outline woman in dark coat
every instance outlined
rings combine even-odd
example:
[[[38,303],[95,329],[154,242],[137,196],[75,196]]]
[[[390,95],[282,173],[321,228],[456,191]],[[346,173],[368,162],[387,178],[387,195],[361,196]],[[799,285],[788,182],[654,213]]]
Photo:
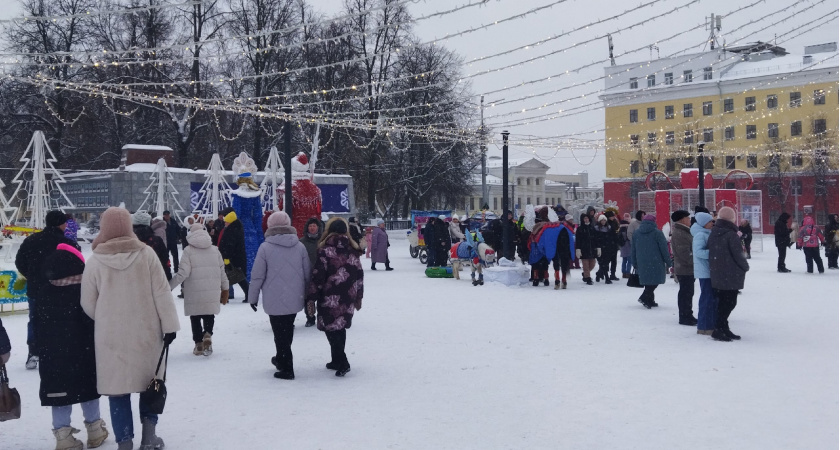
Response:
[[[840,249],[838,246],[838,216],[833,214],[829,216],[829,221],[825,228],[825,254],[828,261],[828,269],[838,269],[838,253],[840,253]]]
[[[791,229],[791,222],[792,218],[787,212],[782,212],[774,225],[774,230],[775,244],[778,250],[778,254],[777,271],[781,273],[786,273],[791,272],[786,266],[785,262],[786,256],[786,251],[792,244],[790,237]]]
[[[708,239],[709,260],[711,281],[712,287],[718,300],[716,327],[712,334],[713,339],[723,341],[739,340],[740,336],[733,334],[730,329],[728,319],[737,304],[738,291],[744,288],[745,274],[749,269],[749,265],[741,249],[740,237],[737,235],[736,214],[732,208],[724,207],[718,211],[718,219],[712,229]]]
[[[132,225],[133,231],[139,240],[153,249],[158,257],[164,270],[167,280],[172,280],[172,275],[169,257],[169,251],[163,239],[155,234],[150,225],[151,221],[151,216],[147,213],[141,211],[132,215]]]
[[[317,326],[319,330],[324,331],[330,344],[332,360],[325,367],[336,372],[336,376],[342,377],[351,369],[345,352],[346,336],[346,329],[351,328],[354,312],[361,309],[364,289],[363,280],[364,274],[359,256],[362,254],[359,247],[349,236],[347,223],[343,218],[335,217],[326,222],[326,231],[319,244],[318,257],[314,264],[307,293],[306,304],[307,310],[313,314],[317,308]]]
[[[47,282],[36,311],[41,326],[37,328],[37,343],[39,351],[40,397],[42,406],[52,406],[53,430],[59,448],[70,448],[74,445],[81,449],[82,442],[72,436],[78,431],[71,427],[72,404],[81,404],[88,436],[87,448],[99,447],[109,434],[100,416],[94,345],[94,321],[86,315],[80,304],[81,294],[81,280],[85,265],[83,257],[76,248],[61,243],[55,252],[45,260],[43,269]]]
[[[224,217],[225,227],[220,233],[218,248],[224,260],[226,267],[226,272],[231,284],[237,284],[244,290],[245,297],[243,304],[248,302],[247,294],[249,290],[249,285],[248,281],[245,277],[247,265],[244,230],[242,223],[237,217],[235,213],[231,211]],[[232,285],[229,291],[231,299],[234,295]]]
[[[656,227],[656,217],[652,215],[646,215],[638,229],[634,233],[631,242],[631,263],[639,277],[639,282],[645,289],[638,301],[648,309],[659,305],[655,302],[654,291],[657,286],[665,283],[667,269],[673,265],[667,246],[667,242],[662,231]]]
[[[451,239],[449,233],[449,226],[447,222],[445,222],[445,217],[441,215],[435,223],[435,239],[436,243],[435,250],[436,253],[435,258],[435,266],[442,267],[446,267],[448,263],[449,253],[451,246]]]
[[[595,262],[600,253],[600,250],[596,236],[595,231],[590,222],[590,217],[586,214],[581,214],[580,218],[580,222],[575,233],[575,250],[576,258],[580,261],[583,271],[583,281],[587,284],[592,285],[593,283],[590,272],[595,266]]]

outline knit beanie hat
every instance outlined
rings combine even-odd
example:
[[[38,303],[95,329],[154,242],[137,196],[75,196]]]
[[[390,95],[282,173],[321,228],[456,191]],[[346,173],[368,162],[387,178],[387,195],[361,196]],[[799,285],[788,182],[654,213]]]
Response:
[[[197,223],[194,224],[189,227],[189,232],[193,232],[198,231],[205,230],[205,226],[201,224]]]
[[[379,225],[384,223],[384,220],[380,218],[381,219],[377,219],[376,224],[378,227]]]
[[[269,228],[273,227],[284,226],[290,226],[291,222],[288,214],[283,211],[276,211],[271,214],[268,219],[267,224]]]
[[[644,216],[643,220],[646,221],[651,221],[655,222],[656,220],[656,219],[655,215],[649,214],[648,214]]]
[[[57,246],[56,251],[49,255],[45,260],[42,266],[43,276],[48,280],[57,280],[73,276],[81,275],[85,267],[85,262],[84,258],[79,250],[69,245],[61,243]]]
[[[144,225],[149,226],[151,223],[151,216],[147,213],[143,211],[139,211],[131,216],[132,221],[132,225]]]
[[[598,216],[597,221],[600,222],[602,220],[606,221],[607,219],[607,217],[603,214],[602,214]]]
[[[52,210],[47,213],[45,220],[46,227],[57,227],[67,222],[67,218],[65,213],[59,210]]]
[[[681,220],[686,217],[687,217],[691,216],[689,212],[684,210],[677,210],[672,213],[671,218],[672,222],[677,222]]]
[[[115,207],[110,207],[100,216],[100,233],[94,240],[92,244],[93,250],[100,244],[115,238],[124,237],[131,237],[136,238],[132,228],[131,214],[125,208]]]
[[[231,223],[237,220],[237,216],[235,212],[232,211],[230,212],[224,216],[224,222],[227,223]]]
[[[346,222],[340,219],[331,223],[327,232],[330,233],[342,234],[346,234],[348,230]]]
[[[708,213],[703,212],[699,212],[695,214],[695,218],[696,222],[699,226],[704,227],[711,221],[713,220],[713,217]]]
[[[565,217],[565,221],[570,222],[572,222],[574,218],[571,214],[566,214]]]
[[[737,218],[736,212],[730,207],[722,207],[718,212],[718,218],[721,219],[726,220],[730,222],[735,223]]]

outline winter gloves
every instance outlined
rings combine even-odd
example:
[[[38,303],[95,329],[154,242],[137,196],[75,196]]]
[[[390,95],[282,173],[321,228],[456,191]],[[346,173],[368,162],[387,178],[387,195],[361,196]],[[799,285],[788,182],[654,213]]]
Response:
[[[227,290],[222,290],[221,293],[220,298],[220,302],[223,306],[224,305],[228,304],[229,296],[229,291]]]
[[[255,312],[257,312],[258,309],[257,306],[259,304],[255,303],[251,303],[250,305],[251,309]]]
[[[224,263],[225,265],[229,265],[230,264],[230,260],[228,259],[224,259]]]
[[[172,333],[165,333],[163,337],[163,341],[166,346],[168,346],[174,341],[176,337],[176,333],[174,332],[170,332]]]
[[[582,255],[580,248],[575,250],[576,257],[577,259],[581,259]]]
[[[361,309],[362,307],[362,300],[360,297],[355,303],[355,308],[357,311]]]

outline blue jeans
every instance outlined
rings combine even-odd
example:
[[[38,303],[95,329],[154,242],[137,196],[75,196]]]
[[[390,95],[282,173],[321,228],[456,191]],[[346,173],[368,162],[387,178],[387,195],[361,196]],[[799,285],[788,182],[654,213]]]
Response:
[[[700,294],[698,302],[698,313],[697,318],[698,322],[697,326],[698,330],[713,330],[716,328],[717,312],[717,305],[718,301],[715,295],[712,287],[710,278],[699,278],[700,290]]]
[[[116,396],[109,396],[111,419],[116,441],[118,443],[133,439],[134,435],[133,428],[133,417],[131,407],[131,398],[130,394]],[[149,412],[144,402],[140,401],[139,408],[141,420],[147,420],[153,424],[157,424],[158,420],[158,415]]]
[[[52,411],[53,429],[57,430],[58,429],[71,426],[71,421],[72,405],[66,405],[64,406],[53,406]],[[80,403],[84,418],[84,422],[89,423],[95,422],[101,418],[100,413],[100,409],[99,398],[85,402]]]
[[[632,273],[632,267],[631,262],[629,257],[622,257],[622,264],[621,268],[622,274],[628,274]]]

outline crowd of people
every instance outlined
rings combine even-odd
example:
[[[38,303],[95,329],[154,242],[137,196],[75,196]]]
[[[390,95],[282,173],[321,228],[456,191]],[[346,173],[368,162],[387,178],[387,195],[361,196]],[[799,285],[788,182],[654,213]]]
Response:
[[[29,308],[27,369],[39,369],[41,406],[51,406],[57,450],[97,448],[111,435],[100,415],[99,398],[108,396],[114,436],[120,450],[134,449],[134,429],[131,395],[145,391],[150,381],[167,370],[163,356],[181,328],[171,290],[181,284],[184,301],[184,315],[189,316],[195,356],[211,356],[215,318],[231,295],[231,283],[238,283],[245,293],[245,299],[256,313],[260,300],[273,332],[276,352],[269,360],[276,370],[274,378],[293,380],[294,372],[291,348],[296,314],[305,310],[307,327],[316,325],[327,337],[332,359],[325,366],[341,378],[351,370],[344,347],[355,310],[361,309],[364,290],[364,272],[360,261],[367,245],[359,227],[337,216],[323,225],[316,217],[309,220],[301,239],[286,213],[278,210],[266,215],[264,242],[260,245],[249,282],[245,278],[244,235],[234,211],[224,210],[217,221],[186,220],[189,230],[174,221],[167,211],[158,222],[143,210],[132,214],[124,208],[110,207],[100,217],[100,231],[91,246],[93,253],[86,261],[74,236],[66,236],[70,217],[58,210],[47,213],[45,229],[24,239],[16,259],[17,270],[26,277]],[[156,433],[158,416],[140,395],[141,450],[162,449],[165,443]],[[85,443],[74,436],[82,431],[71,426],[71,413],[73,404],[80,404],[88,437]],[[374,262],[384,262],[390,271],[386,240],[374,240]],[[9,360],[11,345],[0,321],[0,358],[4,364]],[[377,251],[385,246],[384,261]],[[185,246],[180,253],[177,244]]]

